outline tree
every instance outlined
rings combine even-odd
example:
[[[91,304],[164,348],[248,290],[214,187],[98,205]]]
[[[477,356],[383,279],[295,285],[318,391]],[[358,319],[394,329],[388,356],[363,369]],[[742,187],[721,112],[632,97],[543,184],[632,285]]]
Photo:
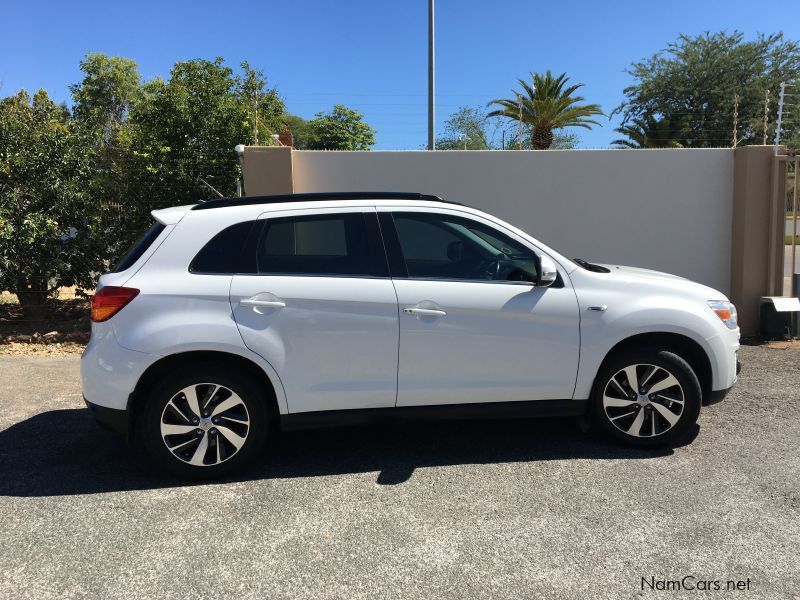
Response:
[[[342,105],[336,104],[330,113],[319,112],[314,119],[308,122],[308,140],[306,144],[307,149],[314,150],[368,150],[375,142],[375,130],[363,121],[363,116],[359,113]]]
[[[42,90],[32,98],[24,91],[0,101],[0,289],[16,291],[26,319],[37,320],[43,318],[45,302],[58,287],[76,285],[85,289],[93,286],[93,274],[102,270],[96,241],[99,236],[93,201],[89,188],[94,156],[89,139],[82,128]]]
[[[448,118],[444,125],[444,135],[436,143],[436,148],[442,150],[485,150],[493,148],[493,132],[488,131],[488,115],[484,109],[464,106],[460,108]]]
[[[240,176],[238,159],[233,151],[235,144],[254,142],[257,126],[262,138],[267,139],[282,126],[280,117],[284,112],[284,104],[275,91],[267,88],[263,74],[243,63],[244,76],[237,75],[219,58],[213,61],[198,59],[174,64],[168,82],[158,78],[144,85],[140,99],[133,104],[126,125],[120,130],[119,139],[125,150],[122,156],[124,174],[123,217],[117,224],[113,238],[118,242],[112,254],[117,254],[142,232],[149,220],[150,209],[195,202],[215,196],[217,191],[225,196],[235,194],[237,180]]]
[[[784,40],[783,34],[759,35],[755,40],[745,41],[742,32],[705,34],[694,37],[682,35],[665,49],[649,58],[633,64],[628,71],[636,82],[624,90],[626,100],[615,110],[624,114],[623,127],[634,120],[661,117],[686,119],[685,147],[712,147],[729,146],[732,141],[734,98],[738,94],[738,131],[743,144],[760,144],[763,140],[763,115],[765,91],[769,90],[772,99],[771,114],[773,120],[780,81],[797,81],[800,73],[800,48],[796,42]],[[787,119],[786,139],[790,138],[800,126],[800,107],[796,103]],[[767,135],[774,136],[774,120]]]
[[[508,135],[504,139],[504,150],[530,150],[534,149],[531,128],[528,127],[523,129],[522,141],[521,148],[517,138],[517,131],[515,127],[505,131]],[[553,141],[548,149],[553,150],[566,150],[578,148],[581,139],[576,134],[559,130],[553,130]]]
[[[98,140],[107,146],[112,144],[120,127],[126,119],[132,104],[141,96],[141,82],[135,61],[121,57],[111,57],[98,53],[89,53],[80,63],[80,68],[84,75],[81,83],[69,86],[73,99],[73,117],[84,124],[96,135]]]
[[[309,122],[301,117],[291,114],[286,114],[281,117],[284,130],[288,129],[292,133],[293,147],[299,150],[303,150],[308,149],[309,141]]]
[[[588,117],[603,114],[598,104],[579,104],[584,101],[583,97],[573,95],[583,84],[567,85],[568,79],[564,73],[555,78],[549,70],[544,74],[532,73],[532,85],[521,79],[519,81],[522,88],[522,92],[515,92],[516,99],[494,99],[489,104],[498,104],[501,108],[492,112],[488,116],[499,116],[514,121],[519,121],[532,127],[532,140],[534,149],[549,149],[553,142],[553,130],[571,127],[581,127],[589,129],[598,123]]]
[[[650,115],[640,118],[633,118],[627,123],[615,129],[616,132],[628,138],[615,140],[612,144],[619,147],[632,149],[653,148],[683,148],[686,134],[686,119],[664,117],[660,119]]]

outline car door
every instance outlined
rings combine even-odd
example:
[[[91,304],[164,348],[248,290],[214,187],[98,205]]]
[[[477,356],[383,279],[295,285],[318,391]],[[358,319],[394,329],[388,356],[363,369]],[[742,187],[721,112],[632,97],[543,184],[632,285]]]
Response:
[[[400,340],[397,406],[406,406],[558,399],[572,399],[579,358],[579,308],[568,278],[562,273],[550,288],[534,286],[537,276],[537,251],[526,241],[487,220],[456,210],[428,212],[418,209],[380,211],[380,223],[384,233],[400,309]]]
[[[254,274],[237,274],[233,277],[230,296],[234,316],[245,345],[269,362],[277,372],[284,387],[290,413],[395,406],[398,351],[398,312],[396,295],[388,271],[374,208],[294,210],[267,213],[259,219],[256,243],[246,244],[256,255]]]

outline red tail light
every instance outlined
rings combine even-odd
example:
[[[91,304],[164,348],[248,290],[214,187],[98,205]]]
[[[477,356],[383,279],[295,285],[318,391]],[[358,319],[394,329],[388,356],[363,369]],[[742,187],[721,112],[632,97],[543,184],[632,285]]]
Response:
[[[91,320],[97,322],[102,322],[108,320],[118,312],[138,295],[140,290],[134,288],[130,288],[117,286],[106,286],[102,288],[93,296],[91,306]]]

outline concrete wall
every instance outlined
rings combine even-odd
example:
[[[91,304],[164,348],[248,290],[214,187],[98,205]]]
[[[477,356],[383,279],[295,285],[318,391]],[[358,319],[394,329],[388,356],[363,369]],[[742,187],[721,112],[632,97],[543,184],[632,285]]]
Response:
[[[566,255],[601,262],[638,266],[678,274],[730,293],[731,284],[731,248],[734,153],[731,149],[675,150],[522,151],[344,152],[293,151],[293,192],[338,191],[415,191],[434,194],[490,212],[525,230]],[[250,184],[247,172],[245,180],[248,195],[267,193]]]

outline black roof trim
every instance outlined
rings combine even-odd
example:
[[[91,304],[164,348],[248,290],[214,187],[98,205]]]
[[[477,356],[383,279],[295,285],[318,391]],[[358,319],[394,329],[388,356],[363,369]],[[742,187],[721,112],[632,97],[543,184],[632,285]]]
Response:
[[[392,192],[334,192],[330,193],[304,193],[280,195],[235,197],[214,199],[203,202],[194,206],[191,210],[202,210],[235,206],[282,203],[341,200],[419,200],[441,202],[452,204],[458,204],[444,200],[438,196],[418,193]]]

